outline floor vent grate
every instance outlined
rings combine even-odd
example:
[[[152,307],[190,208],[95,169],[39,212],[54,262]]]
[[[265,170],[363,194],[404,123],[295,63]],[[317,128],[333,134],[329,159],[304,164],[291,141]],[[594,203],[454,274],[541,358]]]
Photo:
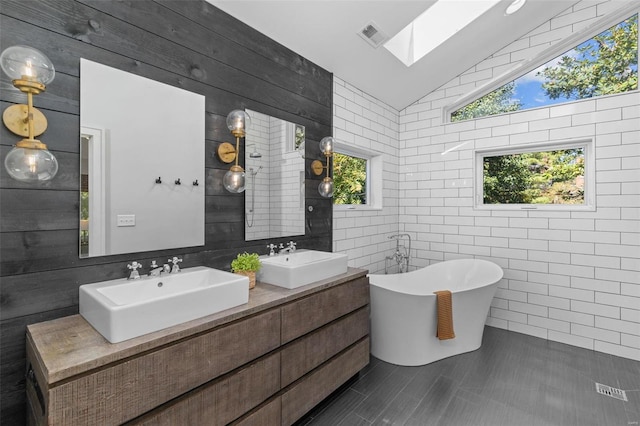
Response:
[[[613,388],[609,386],[598,383],[596,383],[596,391],[601,394],[608,396],[627,402],[628,400],[625,391],[617,388]]]

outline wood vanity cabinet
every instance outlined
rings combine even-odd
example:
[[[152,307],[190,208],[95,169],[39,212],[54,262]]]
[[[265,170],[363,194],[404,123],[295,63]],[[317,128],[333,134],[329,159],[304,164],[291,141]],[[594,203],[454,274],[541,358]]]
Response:
[[[250,293],[249,303],[220,313],[116,344],[110,344],[78,315],[29,326],[27,332],[27,392],[29,425],[105,425],[120,424],[143,425],[291,425],[369,363],[369,284],[366,271],[350,268],[346,274],[296,289],[288,290],[260,283]]]

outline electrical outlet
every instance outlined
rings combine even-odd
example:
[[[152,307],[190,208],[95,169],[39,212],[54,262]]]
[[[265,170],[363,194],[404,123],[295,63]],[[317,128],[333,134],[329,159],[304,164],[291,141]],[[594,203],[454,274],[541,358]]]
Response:
[[[131,227],[135,226],[135,215],[131,214],[133,215],[117,215],[117,226],[120,227]]]

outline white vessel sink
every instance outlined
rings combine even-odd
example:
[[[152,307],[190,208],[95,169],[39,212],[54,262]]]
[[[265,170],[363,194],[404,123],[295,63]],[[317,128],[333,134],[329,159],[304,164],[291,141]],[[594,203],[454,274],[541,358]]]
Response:
[[[346,273],[348,268],[347,264],[348,258],[346,254],[309,250],[300,250],[293,253],[282,254],[274,256],[261,256],[262,266],[257,275],[257,279],[262,282],[290,289],[295,288],[338,275]]]
[[[206,267],[185,268],[176,274],[166,274],[156,277],[144,277],[136,280],[118,279],[79,286],[79,295],[80,314],[101,334],[112,343],[116,343],[185,322],[222,311],[248,302],[249,288],[249,281],[247,277]]]

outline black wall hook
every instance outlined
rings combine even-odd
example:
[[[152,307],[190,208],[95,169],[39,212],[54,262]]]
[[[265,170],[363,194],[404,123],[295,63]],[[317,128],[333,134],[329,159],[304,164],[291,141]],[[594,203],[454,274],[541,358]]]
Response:
[[[175,182],[176,185],[181,185],[181,182],[179,177]]]
[[[155,181],[156,184],[161,184],[162,182],[161,177],[158,177]]]
[[[193,186],[199,186],[198,180],[197,179],[193,182]]]

